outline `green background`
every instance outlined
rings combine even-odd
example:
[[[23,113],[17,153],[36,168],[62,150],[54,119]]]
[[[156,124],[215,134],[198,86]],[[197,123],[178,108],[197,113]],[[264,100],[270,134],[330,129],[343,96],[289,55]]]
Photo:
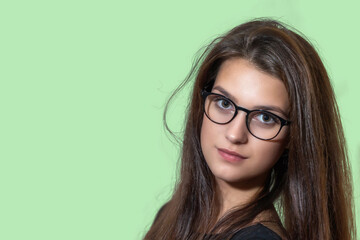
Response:
[[[346,134],[354,176],[358,223],[360,206],[359,161],[360,157],[359,90],[360,21],[358,1],[299,1],[289,0],[205,1],[112,1],[108,0],[10,1],[1,0],[0,5],[0,175],[0,239],[88,239],[141,239],[150,225],[157,210],[170,195],[176,176],[176,163],[179,151],[167,138],[162,125],[162,113],[167,97],[187,74],[197,51],[216,36],[243,22],[256,17],[272,17],[290,24],[304,33],[316,47],[323,59],[333,82],[341,112]],[[169,112],[170,125],[176,132],[181,130],[187,89],[175,102]]]

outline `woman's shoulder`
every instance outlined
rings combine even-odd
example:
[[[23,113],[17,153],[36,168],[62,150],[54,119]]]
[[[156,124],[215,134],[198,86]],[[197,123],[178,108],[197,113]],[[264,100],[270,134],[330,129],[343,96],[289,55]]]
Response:
[[[231,239],[232,240],[281,240],[282,238],[272,230],[260,223],[241,229],[237,232],[235,234]]]

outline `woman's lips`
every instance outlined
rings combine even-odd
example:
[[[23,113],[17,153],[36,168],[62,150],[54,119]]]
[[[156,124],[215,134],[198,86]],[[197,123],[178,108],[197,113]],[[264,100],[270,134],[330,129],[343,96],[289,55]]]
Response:
[[[246,157],[244,157],[237,153],[226,149],[218,148],[218,151],[221,157],[225,160],[231,162],[237,162],[242,161],[246,159]]]

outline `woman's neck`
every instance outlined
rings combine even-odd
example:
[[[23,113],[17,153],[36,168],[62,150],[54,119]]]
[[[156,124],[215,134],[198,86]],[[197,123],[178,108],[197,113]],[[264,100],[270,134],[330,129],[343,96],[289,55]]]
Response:
[[[218,217],[219,220],[223,216],[230,210],[234,208],[243,206],[253,200],[263,188],[264,184],[263,181],[257,182],[259,183],[254,183],[254,182],[250,184],[246,183],[239,184],[239,183],[234,184],[223,181],[217,179],[217,191],[219,195],[220,211]]]

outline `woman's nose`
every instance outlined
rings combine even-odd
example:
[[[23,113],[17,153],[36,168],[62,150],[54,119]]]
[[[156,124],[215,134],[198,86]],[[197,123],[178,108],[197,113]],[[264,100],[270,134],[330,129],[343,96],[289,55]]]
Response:
[[[244,112],[239,112],[236,116],[230,123],[226,124],[227,126],[226,133],[226,137],[231,143],[235,144],[239,144],[246,143],[248,140],[248,134],[250,134],[247,128],[246,123],[246,113]]]

